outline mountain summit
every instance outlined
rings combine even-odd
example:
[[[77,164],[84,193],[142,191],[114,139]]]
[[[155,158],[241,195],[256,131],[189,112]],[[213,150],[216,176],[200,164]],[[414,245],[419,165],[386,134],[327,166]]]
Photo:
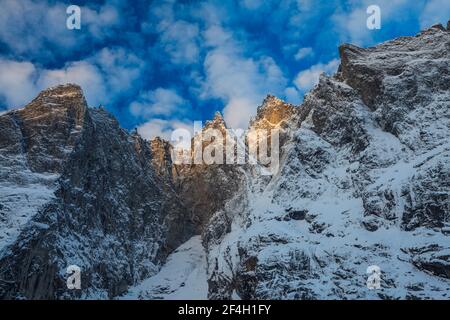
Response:
[[[341,64],[335,76],[322,75],[317,86],[307,94],[301,106],[293,106],[271,95],[266,96],[249,128],[280,129],[280,170],[273,176],[261,176],[256,165],[236,165],[174,164],[170,159],[171,145],[159,138],[149,142],[120,128],[116,120],[103,109],[88,108],[80,88],[75,85],[65,85],[45,90],[25,108],[0,115],[0,298],[31,299],[109,298],[168,299],[174,298],[247,299],[448,299],[450,284],[450,27],[429,28],[415,36],[395,39],[370,48],[361,48],[347,44],[340,46]],[[82,290],[68,290],[66,270],[69,265],[78,265],[82,273]],[[370,290],[367,281],[371,270],[380,270],[380,288]],[[222,116],[217,114],[206,126],[226,128]]]

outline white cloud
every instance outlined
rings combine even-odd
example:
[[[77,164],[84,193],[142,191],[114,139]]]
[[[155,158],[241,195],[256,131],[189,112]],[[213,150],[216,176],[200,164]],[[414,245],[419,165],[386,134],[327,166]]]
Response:
[[[170,56],[172,62],[176,64],[191,64],[197,62],[199,55],[198,36],[199,38],[199,29],[197,25],[183,21],[179,21],[169,22],[165,21],[160,24],[159,29],[161,32],[160,43],[164,49]]]
[[[237,51],[237,45],[234,40],[231,33],[224,30],[221,26],[217,25],[213,25],[207,28],[203,34],[204,39],[207,46],[215,47],[219,47],[223,50],[227,49],[231,53]]]
[[[316,84],[318,83],[319,78],[322,73],[332,74],[336,71],[339,64],[339,59],[334,59],[329,62],[325,64],[320,63],[312,66],[309,69],[299,72],[294,81],[294,83],[300,91],[304,92],[309,90]]]
[[[17,56],[32,54],[35,59],[42,62],[52,58],[56,51],[52,51],[52,46],[57,47],[57,53],[69,51],[84,44],[85,39],[91,36],[97,39],[101,38],[112,32],[111,27],[120,23],[120,16],[115,8],[109,5],[100,6],[97,11],[86,7],[81,7],[82,32],[73,31],[66,29],[66,5],[59,3],[55,4],[44,1],[17,0],[2,0],[0,15],[0,41],[8,46],[13,54]],[[97,105],[106,98],[106,92],[112,91],[116,93],[127,89],[137,77],[142,64],[135,56],[120,50],[103,49],[99,53],[81,61],[69,61],[60,69],[47,69],[38,64],[34,65],[30,62],[17,61],[4,58],[0,60],[0,95],[9,108],[19,107],[27,103],[42,90],[49,86],[71,82],[81,85],[85,91],[87,100],[90,105]]]
[[[260,6],[264,4],[264,0],[243,0],[241,3],[242,6],[247,9],[251,10],[255,10],[259,8]]]
[[[0,93],[8,108],[18,107],[27,103],[42,90],[52,86],[68,83],[75,83],[80,85],[84,90],[88,104],[93,107],[106,102],[112,102],[114,98],[130,89],[135,81],[139,78],[143,62],[134,55],[122,49],[103,49],[85,60],[68,62],[62,68],[54,69],[46,69],[28,62],[0,59]]]
[[[36,69],[34,65],[29,62],[19,62],[8,60],[4,60],[0,59],[0,95],[5,101],[8,108],[18,107],[31,100],[37,92],[37,88],[36,88],[33,80],[36,74]]]
[[[155,89],[157,90],[142,93],[137,100],[130,104],[130,110],[133,115],[137,116],[148,117],[156,115],[163,115],[168,116],[172,114],[177,111],[177,113],[184,113],[183,107],[187,107],[188,102],[179,95],[176,91],[168,89],[160,88]]]
[[[294,57],[296,60],[300,60],[313,55],[313,49],[310,47],[303,47],[305,48],[300,48],[297,52]]]
[[[58,53],[65,52],[71,53],[75,49],[83,45],[87,39],[91,37],[98,40],[106,36],[112,36],[115,31],[112,27],[120,25],[122,22],[116,8],[107,4],[102,6],[98,10],[94,10],[86,6],[81,7],[81,31],[68,30],[66,26],[66,20],[68,16],[66,12],[67,4],[42,1],[23,0],[19,1],[15,0],[2,0],[0,14],[0,42],[4,43],[16,54],[31,54],[35,57],[47,58],[50,59],[55,53],[50,49],[52,46],[58,48]]]
[[[154,138],[158,136],[170,142],[171,136],[173,131],[177,129],[185,129],[192,133],[193,131],[193,123],[176,120],[152,119],[137,128],[138,133],[144,138],[149,140]]]
[[[261,102],[256,102],[260,99],[249,98],[243,97],[230,97],[223,111],[223,115],[226,122],[228,126],[237,129],[246,129],[248,126],[250,118],[255,115],[256,106]]]
[[[404,0],[379,0],[375,2],[372,0],[359,1],[351,2],[348,11],[337,10],[331,18],[334,23],[336,30],[339,34],[341,42],[350,42],[356,45],[363,46],[372,43],[375,32],[367,28],[366,23],[367,19],[369,16],[366,11],[368,6],[376,4],[380,7],[381,13],[381,28],[384,28],[385,23],[402,23],[409,13],[414,12],[414,6],[420,3]]]
[[[0,60],[0,95],[4,97],[6,103],[8,108],[13,108],[22,106],[27,103],[43,89],[60,84],[71,83],[78,83],[84,90],[88,104],[98,105],[106,95],[106,90],[105,83],[97,67],[85,61],[68,63],[64,68],[51,70],[39,68],[29,62],[20,62],[9,60]]]
[[[45,45],[49,43],[55,43],[64,48],[71,48],[76,45],[76,39],[73,33],[69,33],[66,27],[66,7],[61,4],[50,5],[45,2],[36,2],[29,0],[18,1],[14,0],[3,0],[1,4],[0,17],[0,41],[6,44],[16,53],[21,54],[30,51],[38,52],[42,56],[51,55],[51,52],[46,51]]]
[[[209,98],[213,97],[220,98],[224,101],[225,105],[223,112],[225,120],[230,127],[239,128],[246,128],[249,120],[251,116],[255,115],[257,106],[259,105],[266,94],[270,92],[277,93],[282,92],[286,84],[286,80],[282,72],[273,59],[264,55],[260,59],[247,58],[242,50],[240,44],[233,39],[231,34],[219,26],[212,26],[204,33],[205,43],[212,48],[207,55],[204,62],[204,68],[206,75],[204,86],[206,88],[202,97]]]
[[[81,16],[82,26],[84,25],[89,31],[90,35],[97,39],[101,39],[105,37],[113,34],[112,26],[119,26],[121,22],[120,14],[115,7],[107,4],[101,6],[98,10],[94,10],[84,5],[81,9]]]
[[[356,8],[349,12],[342,12],[338,14],[335,14],[332,18],[340,34],[341,40],[343,42],[350,42],[356,45],[364,46],[363,45],[372,41],[373,31],[368,29],[366,25],[366,21],[368,16],[366,12],[366,7],[363,6]],[[384,18],[382,11],[382,17]]]
[[[193,64],[198,61],[200,50],[199,26],[195,23],[186,21],[176,16],[178,12],[175,11],[176,2],[172,1],[161,1],[150,4],[149,11],[149,18],[140,25],[144,33],[154,34],[158,35],[157,47],[165,52],[168,56],[173,64]],[[193,9],[189,6],[186,6],[182,9],[189,10]]]
[[[441,23],[445,25],[450,18],[450,1],[446,0],[430,0],[432,1],[427,1],[425,6],[420,16],[420,22],[421,28],[427,28],[437,23]]]
[[[138,79],[145,64],[144,62],[135,55],[122,48],[109,49],[105,47],[87,61],[98,66],[102,73],[107,84],[109,91],[116,93],[120,93],[125,92],[133,86],[134,82]]]

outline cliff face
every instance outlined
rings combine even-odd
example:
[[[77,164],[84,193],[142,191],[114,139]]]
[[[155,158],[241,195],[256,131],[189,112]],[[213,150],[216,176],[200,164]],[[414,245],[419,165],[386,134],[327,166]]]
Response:
[[[250,123],[250,129],[278,129],[280,134],[280,169],[275,175],[261,175],[263,164],[175,165],[170,156],[172,145],[160,139],[146,141],[121,129],[115,119],[104,110],[87,108],[80,88],[72,84],[45,90],[26,107],[0,115],[0,298],[111,298],[124,294],[136,298],[193,298],[199,289],[200,297],[215,299],[233,298],[254,299],[375,299],[448,298],[450,293],[450,178],[450,30],[436,26],[413,37],[403,37],[367,49],[344,44],[340,48],[341,64],[336,75],[322,78],[300,106],[293,106],[269,95],[258,109],[257,115]],[[82,268],[82,290],[67,291],[65,269],[72,263]],[[367,267],[377,265],[382,271],[380,290],[367,290]],[[204,126],[222,131],[227,127],[219,114]],[[222,143],[215,140],[202,143],[204,148]]]
[[[10,159],[20,158],[22,167],[15,167],[16,173],[2,180],[3,190],[10,201],[2,202],[2,215],[6,217],[6,227],[14,230],[16,234],[10,245],[3,249],[0,258],[1,281],[0,294],[2,298],[61,298],[75,295],[79,297],[113,297],[127,290],[128,286],[154,273],[167,254],[193,235],[193,227],[174,191],[155,173],[150,145],[139,137],[130,135],[119,127],[117,121],[101,109],[87,109],[79,87],[69,85],[47,90],[22,110],[3,115],[1,120],[10,124],[19,135],[15,138],[16,150],[8,154]],[[65,269],[72,264],[78,265],[83,271],[82,291],[67,291]],[[9,215],[19,204],[33,207],[16,223]],[[30,189],[49,189],[33,203],[27,197]]]
[[[249,186],[244,202],[231,204],[227,211],[231,226],[230,231],[207,243],[209,298],[286,299],[446,298],[449,293],[450,264],[449,253],[450,197],[449,163],[450,109],[450,30],[434,27],[413,37],[404,37],[367,49],[346,45],[340,47],[341,65],[337,74],[332,77],[322,76],[319,83],[305,98],[304,102],[287,121],[288,140],[282,147],[281,171],[267,182],[257,176],[246,175]],[[366,289],[367,268],[372,265],[380,266],[382,273],[381,290]]]

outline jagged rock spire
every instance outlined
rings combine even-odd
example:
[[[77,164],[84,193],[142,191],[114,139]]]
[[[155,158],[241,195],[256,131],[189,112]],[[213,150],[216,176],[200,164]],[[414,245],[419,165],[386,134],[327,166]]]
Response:
[[[66,110],[69,116],[75,118],[77,123],[81,123],[87,108],[87,103],[82,90],[80,86],[70,83],[68,84],[60,85],[43,90],[40,94],[27,105],[25,107],[26,112],[39,113],[39,114],[46,113],[55,108]]]
[[[206,122],[204,129],[207,129],[211,128],[216,129],[226,129],[226,127],[227,127],[224,119],[222,115],[219,111],[216,111],[216,112],[213,119],[209,121]]]

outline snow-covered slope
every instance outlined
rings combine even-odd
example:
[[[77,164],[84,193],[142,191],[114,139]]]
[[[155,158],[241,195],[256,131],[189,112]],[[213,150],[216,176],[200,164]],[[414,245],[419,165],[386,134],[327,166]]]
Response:
[[[323,76],[287,125],[291,137],[283,146],[281,171],[268,182],[257,175],[247,174],[247,194],[214,216],[204,234],[206,241],[210,298],[230,298],[236,295],[244,299],[381,299],[450,298],[449,213],[450,187],[450,31],[436,26],[414,37],[405,37],[366,49],[345,45],[340,48],[342,64],[337,75],[331,78]],[[381,289],[369,290],[366,285],[368,267],[378,265],[381,270]],[[217,233],[217,220],[227,224],[229,232]],[[258,113],[264,113],[271,105],[267,104]]]

